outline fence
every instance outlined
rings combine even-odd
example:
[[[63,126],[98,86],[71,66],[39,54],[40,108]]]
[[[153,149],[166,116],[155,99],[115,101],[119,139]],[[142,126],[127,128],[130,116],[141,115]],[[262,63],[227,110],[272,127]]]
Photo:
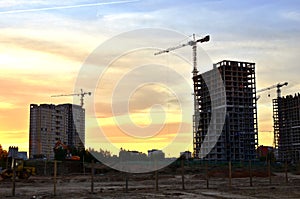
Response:
[[[99,163],[87,163],[67,161],[61,162],[41,160],[37,161],[27,161],[25,165],[35,167],[38,176],[51,176],[49,182],[53,183],[53,195],[57,195],[57,178],[61,178],[65,176],[79,175],[83,175],[86,180],[90,182],[90,192],[95,194],[95,182],[104,181],[124,181],[124,192],[129,192],[132,185],[131,182],[148,179],[153,181],[153,188],[156,192],[160,190],[160,179],[164,179],[167,176],[178,176],[175,181],[180,184],[180,190],[192,189],[190,177],[187,181],[187,176],[193,176],[193,181],[201,181],[201,188],[212,189],[216,188],[216,182],[221,179],[226,183],[226,187],[230,188],[233,186],[265,186],[274,185],[279,182],[272,181],[276,173],[281,173],[281,181],[287,184],[289,183],[289,173],[300,174],[300,165],[289,165],[280,163],[276,163],[268,161],[263,162],[255,161],[223,162],[214,162],[195,160],[189,160],[179,159],[166,167],[157,171],[145,174],[135,174],[125,173],[111,169]],[[237,183],[240,178],[248,180],[247,185],[240,185]],[[14,195],[18,182],[12,186],[12,194]],[[264,184],[260,181],[258,185],[255,180],[259,178],[265,179]],[[179,189],[178,185],[175,189]]]

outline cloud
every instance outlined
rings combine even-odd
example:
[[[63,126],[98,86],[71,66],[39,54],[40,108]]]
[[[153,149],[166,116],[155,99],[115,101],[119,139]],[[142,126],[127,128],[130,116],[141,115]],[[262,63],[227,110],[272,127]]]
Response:
[[[2,148],[8,151],[9,147],[12,146],[17,146],[19,149],[19,151],[28,151],[28,144],[29,146],[28,138],[29,136],[27,131],[25,130],[4,130],[0,129],[0,143],[2,146]]]
[[[188,149],[191,143],[192,136],[191,131],[192,125],[188,123],[170,123],[167,125],[157,134],[150,131],[146,135],[142,130],[138,132],[130,132],[135,133],[140,136],[147,135],[155,135],[152,137],[144,138],[140,138],[126,134],[126,133],[121,131],[117,126],[111,125],[105,125],[101,130],[105,132],[104,136],[95,129],[88,129],[86,137],[86,146],[96,148],[100,147],[118,153],[118,149],[123,148],[130,150],[146,151],[154,148],[159,149],[163,149],[167,153],[174,155],[178,155],[180,151],[184,151]],[[178,128],[180,125],[182,128],[179,134],[178,132]],[[154,124],[152,129],[158,129]]]
[[[296,11],[286,11],[288,12],[283,12],[282,14],[283,18],[293,21],[300,22],[300,12]]]
[[[42,103],[58,102],[67,98],[59,99],[54,99],[50,98],[51,95],[68,91],[72,92],[72,84],[73,80],[68,77],[62,75],[48,74],[39,74],[39,76],[32,74],[23,74],[19,76],[3,77],[0,76],[0,86],[2,94],[1,101],[5,104],[2,104],[3,113],[11,109],[16,110],[22,109],[22,110],[26,111],[30,103]],[[14,117],[13,115],[6,113],[8,114],[2,114],[11,119]],[[23,115],[23,118],[27,118],[27,115]],[[69,98],[69,101],[72,101],[72,98]]]
[[[12,103],[0,101],[0,109],[12,109],[16,107],[12,104]]]
[[[28,133],[23,131],[15,130],[11,130],[13,131],[2,131],[0,132],[4,134],[1,136],[5,139],[11,139],[16,138],[23,137],[24,133],[26,135],[28,135]]]
[[[78,62],[82,62],[89,52],[84,50],[71,43],[56,41],[50,41],[46,39],[41,39],[28,37],[20,35],[16,35],[16,36],[4,34],[0,34],[0,43],[5,44],[7,48],[7,46],[13,46],[19,48],[21,48],[32,51],[36,51],[40,53],[45,53],[52,54],[56,56],[60,56],[66,59],[69,59]]]
[[[194,33],[201,35],[211,34],[212,40],[206,44],[201,46],[215,62],[228,59],[256,62],[257,88],[262,88],[278,82],[287,81],[295,86],[283,88],[283,94],[292,94],[299,91],[299,69],[298,65],[299,39],[299,13],[296,9],[297,5],[290,1],[282,3],[254,3],[245,2],[237,3],[233,1],[216,2],[206,1],[205,3],[193,1],[186,2],[174,1],[141,1],[134,4],[102,8],[98,10],[100,15],[96,16],[95,9],[87,8],[81,13],[74,10],[71,14],[62,10],[42,12],[36,12],[1,15],[0,54],[1,59],[0,72],[0,81],[2,96],[2,121],[1,125],[7,129],[28,129],[28,109],[29,103],[50,103],[71,102],[71,98],[50,98],[52,94],[72,93],[77,73],[83,61],[91,51],[105,40],[121,32],[137,28],[150,27],[157,27],[173,29],[182,32],[187,35]],[[120,82],[125,86],[120,88],[134,87],[135,83],[147,78],[166,82],[173,86],[177,94],[184,97],[181,101],[185,107],[192,103],[191,94],[191,67],[187,64],[178,64],[178,59],[171,56],[156,57],[154,61],[163,65],[176,66],[178,74],[182,74],[188,79],[189,89],[181,86],[185,81],[180,81],[173,75],[167,76],[167,70],[131,70],[129,66],[147,63],[151,59],[145,56],[148,52],[152,57],[153,52],[148,51],[137,55],[141,59],[134,59],[132,55],[120,60],[99,83],[99,92],[96,96],[97,118],[110,120],[112,115],[110,109],[109,92],[114,89],[116,82]],[[176,101],[173,96],[169,98],[169,92],[162,92],[155,88],[145,87],[132,95],[131,102],[131,110],[138,118],[140,114],[147,113],[152,104],[176,105]],[[87,3],[87,1],[66,1],[62,3],[57,1],[11,1],[6,0],[0,2],[1,11],[16,9],[28,9],[41,8],[45,6],[60,6]],[[153,35],[152,38],[146,38],[150,47],[153,42],[159,42],[161,49],[177,45],[181,40],[163,35]],[[97,67],[103,67],[101,60],[110,60],[111,56],[110,52],[115,48],[122,48],[119,43],[115,43],[93,63]],[[262,126],[271,127],[272,117],[265,113],[262,118]],[[187,60],[191,60],[191,49],[187,48],[184,52],[178,49],[177,54],[182,53]],[[265,112],[272,109],[269,99],[262,101],[266,107],[257,112]],[[200,71],[211,69],[211,65],[199,65]],[[131,42],[141,42],[136,39],[123,42],[130,46]],[[121,104],[128,105],[125,98],[119,97]],[[203,61],[201,56],[204,51],[199,51],[199,63]],[[128,91],[120,89],[119,93],[125,95]],[[128,72],[133,72],[131,76],[123,75]],[[120,116],[127,113],[120,109]],[[88,75],[86,80],[95,80]],[[111,121],[106,121],[109,128]],[[86,98],[88,106],[90,98]],[[91,15],[87,20],[86,15]],[[16,125],[15,119],[19,121]]]
[[[48,11],[55,10],[59,10],[76,8],[91,7],[95,6],[108,5],[119,4],[136,2],[140,0],[132,0],[128,1],[124,0],[125,1],[116,1],[92,3],[79,4],[75,5],[74,4],[70,5],[51,6],[45,7],[35,8],[19,9],[4,11],[0,11],[0,14],[14,14],[30,12]],[[15,3],[16,4],[11,3],[11,7],[13,5],[20,5],[20,2],[19,4]],[[41,2],[39,1],[37,2],[39,3]],[[37,3],[36,2],[32,2],[35,3]],[[24,5],[23,3],[22,5]],[[31,3],[30,5],[32,5]],[[1,4],[0,6],[1,8]]]
[[[35,5],[40,5],[45,4],[45,1],[39,0],[33,0],[29,1],[23,0],[2,0],[0,3],[0,8],[9,8],[18,6]]]
[[[115,110],[114,114],[118,116],[130,114],[144,114],[146,115],[152,112],[152,114],[180,114],[182,110],[188,108],[186,107],[192,105],[191,101],[190,96],[186,96],[186,93],[190,94],[191,90],[182,91],[178,90],[175,94],[166,87],[157,83],[142,84],[138,84],[133,77],[129,80],[125,81],[124,85],[120,89],[113,91],[112,97],[110,93],[106,93],[103,89],[108,90],[110,88],[104,88],[100,91],[95,93],[95,99],[97,99],[95,108],[98,116],[101,117],[110,117],[113,115],[112,110]],[[133,84],[137,83],[135,86],[132,86],[137,89],[130,89],[128,84]]]
[[[152,138],[162,138],[171,141],[177,136],[184,138],[184,137],[189,136],[191,128],[191,124],[184,122],[172,122],[165,124],[151,124],[150,128],[146,129],[141,127],[139,132],[130,131],[135,129],[132,124],[119,124],[122,126],[114,125],[110,125],[106,124],[101,126],[101,121],[99,124],[102,130],[102,134],[108,139],[112,139],[118,142],[124,142],[126,139],[130,143],[138,142],[151,141]],[[95,128],[90,128],[86,135],[90,138],[100,141],[101,139],[99,132],[99,127],[93,127]],[[121,129],[127,129],[127,132]],[[159,132],[155,130],[160,129]]]
[[[132,93],[130,102],[129,103],[129,111],[133,113],[140,113],[145,111],[152,107],[154,105],[160,105],[166,108],[167,108],[168,104],[168,102],[174,102],[175,106],[177,104],[178,106],[179,102],[175,99],[177,98],[165,88],[162,87],[162,88],[158,85],[152,84],[148,85],[142,85],[144,86],[138,88],[134,93]]]

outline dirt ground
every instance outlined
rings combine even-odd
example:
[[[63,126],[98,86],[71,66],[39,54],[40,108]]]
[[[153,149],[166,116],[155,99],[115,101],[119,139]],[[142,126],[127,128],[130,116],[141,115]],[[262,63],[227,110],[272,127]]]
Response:
[[[155,188],[155,179],[153,174],[128,174],[128,192],[126,192],[125,185],[125,175],[121,173],[117,174],[112,174],[96,175],[94,178],[94,193],[91,193],[91,176],[82,174],[57,177],[56,196],[54,196],[54,187],[52,177],[38,176],[33,176],[27,180],[17,180],[16,185],[15,196],[12,198],[12,181],[0,179],[0,198],[9,198],[13,199],[18,198],[26,199],[35,198],[39,199],[54,198],[61,198],[65,199],[74,198],[78,199],[101,198],[167,198],[205,198],[210,199],[217,198],[240,199],[263,198],[300,198],[300,176],[289,174],[289,182],[285,183],[284,173],[277,173],[272,176],[270,185],[269,177],[253,177],[253,187],[250,187],[249,178],[233,178],[231,187],[230,188],[228,178],[221,178],[211,177],[209,180],[209,189],[207,189],[206,179],[198,175],[185,175],[185,190],[182,189],[182,177],[179,175],[167,175],[159,174],[158,179],[158,192]]]

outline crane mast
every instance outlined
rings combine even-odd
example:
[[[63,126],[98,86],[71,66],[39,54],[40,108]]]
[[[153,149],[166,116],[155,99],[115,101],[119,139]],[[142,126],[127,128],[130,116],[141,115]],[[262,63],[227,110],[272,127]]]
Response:
[[[197,65],[197,43],[195,39],[195,34],[193,34],[192,51],[193,49],[193,70],[192,74],[193,72],[193,77],[197,75],[198,74]]]
[[[173,47],[168,48],[164,50],[154,53],[154,55],[158,55],[164,53],[168,53],[171,51],[187,46],[192,46],[192,52],[193,68],[193,72],[192,70],[193,77],[197,76],[199,71],[197,69],[197,43],[200,42],[200,43],[207,42],[210,40],[210,36],[208,35],[203,38],[196,40],[195,34],[193,34],[193,40],[189,41],[186,43]],[[196,93],[196,86],[194,81],[194,94],[193,92],[194,98],[194,106],[193,125],[193,132],[194,136],[195,136],[198,130],[199,117],[198,103]]]

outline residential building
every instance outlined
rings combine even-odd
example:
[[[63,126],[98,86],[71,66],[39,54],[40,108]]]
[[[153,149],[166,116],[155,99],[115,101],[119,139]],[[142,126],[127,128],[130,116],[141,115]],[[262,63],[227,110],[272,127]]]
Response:
[[[273,107],[274,129],[274,134],[275,148],[278,149],[278,160],[284,162],[286,161],[291,162],[299,162],[300,158],[300,93],[293,95],[288,95],[284,97],[273,99]]]
[[[257,129],[256,85],[255,78],[255,63],[225,60],[213,65],[213,69],[204,73],[193,77],[194,83],[194,91],[198,104],[196,106],[199,112],[197,117],[194,116],[194,124],[197,128],[193,135],[194,153],[194,157],[202,157],[207,160],[218,161],[238,161],[255,159],[258,140]]]
[[[70,147],[75,147],[80,150],[84,148],[85,138],[85,110],[81,106],[70,104],[62,104],[58,105],[48,104],[40,104],[42,105],[30,104],[30,116],[29,139],[29,157],[31,158],[44,156],[48,159],[54,159],[54,153],[53,149],[57,141],[60,141],[64,144]]]

